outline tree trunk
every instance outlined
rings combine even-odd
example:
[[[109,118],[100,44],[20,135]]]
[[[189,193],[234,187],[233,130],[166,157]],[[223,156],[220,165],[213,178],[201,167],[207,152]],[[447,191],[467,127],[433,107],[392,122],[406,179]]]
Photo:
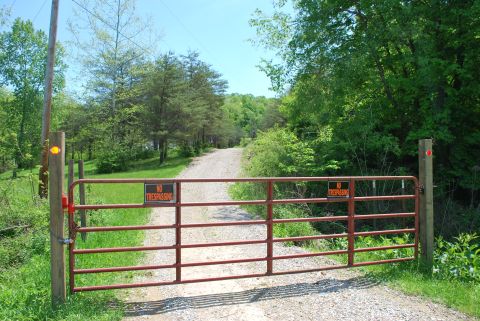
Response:
[[[162,164],[165,160],[165,142],[163,139],[159,141],[159,163]]]

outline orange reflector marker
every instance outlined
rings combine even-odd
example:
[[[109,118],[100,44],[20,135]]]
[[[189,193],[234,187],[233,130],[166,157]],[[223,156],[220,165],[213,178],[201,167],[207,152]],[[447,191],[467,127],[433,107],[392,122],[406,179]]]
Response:
[[[51,154],[56,155],[58,155],[60,153],[61,149],[57,146],[54,146],[50,148],[50,150]]]

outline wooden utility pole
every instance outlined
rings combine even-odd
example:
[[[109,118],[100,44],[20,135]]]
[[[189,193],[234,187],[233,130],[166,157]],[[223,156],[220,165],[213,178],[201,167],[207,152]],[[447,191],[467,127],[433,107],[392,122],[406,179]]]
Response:
[[[433,265],[434,239],[434,229],[433,198],[433,162],[432,139],[423,139],[419,141],[419,184],[422,189],[420,195],[419,217],[419,221],[421,253],[423,261],[430,267]]]
[[[62,132],[55,132],[50,134],[48,153],[49,157],[49,181],[50,191],[49,195],[50,201],[50,231],[51,279],[52,301],[54,305],[64,303],[66,298],[65,263],[64,238],[64,210],[62,204],[62,199],[64,183],[65,151],[65,134]]]
[[[59,0],[52,0],[51,17],[50,24],[48,48],[44,88],[44,96],[42,122],[41,144],[42,148],[41,157],[41,166],[39,176],[39,194],[41,198],[46,198],[48,194],[48,143],[47,139],[49,136],[50,127],[51,109],[53,82],[53,73],[55,61],[55,50],[57,31]]]

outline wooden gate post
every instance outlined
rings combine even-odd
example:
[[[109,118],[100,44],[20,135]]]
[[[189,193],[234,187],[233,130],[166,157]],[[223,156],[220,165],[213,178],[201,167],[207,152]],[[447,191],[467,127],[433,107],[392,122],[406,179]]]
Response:
[[[64,241],[64,212],[62,204],[62,198],[64,181],[65,161],[65,136],[64,132],[55,132],[50,134],[49,141],[49,179],[50,223],[51,279],[52,303],[55,305],[65,303],[66,295],[65,262]]]
[[[434,226],[433,221],[434,217],[433,210],[433,164],[432,159],[433,155],[432,146],[432,139],[423,139],[419,141],[419,183],[421,188],[419,210],[419,226],[421,253],[422,258],[428,267],[433,266],[434,238]]]

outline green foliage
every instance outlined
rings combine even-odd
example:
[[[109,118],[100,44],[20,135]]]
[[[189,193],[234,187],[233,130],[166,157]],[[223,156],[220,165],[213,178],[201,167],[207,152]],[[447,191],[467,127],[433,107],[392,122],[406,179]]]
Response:
[[[436,243],[437,246],[434,253],[434,267],[433,272],[436,277],[443,279],[453,279],[461,281],[469,281],[480,282],[480,237],[476,234],[461,234],[457,237],[456,237],[454,242],[448,242],[441,237],[437,238]]]
[[[310,236],[316,234],[314,229],[310,223],[306,222],[297,222],[295,223],[287,223],[275,224],[273,230],[275,237],[291,237]],[[274,209],[274,218],[279,219],[300,218],[305,216],[304,211],[293,206],[275,206]],[[295,242],[286,242],[283,244],[288,245],[292,244],[299,245],[303,245],[307,246],[312,242],[306,241],[297,243]]]
[[[109,173],[125,171],[128,169],[131,161],[130,153],[125,149],[120,147],[113,149],[107,149],[101,152],[95,160],[96,166],[98,173]]]
[[[245,173],[254,177],[262,176],[266,177],[291,176],[308,176],[311,172],[313,164],[314,152],[309,144],[298,139],[294,133],[287,129],[277,127],[260,133],[255,141],[246,148],[244,155],[246,161],[244,164]]]
[[[276,99],[271,99],[263,97],[255,97],[251,95],[230,94],[225,97],[225,101],[222,107],[225,113],[224,120],[230,122],[228,130],[229,145],[236,145],[244,138],[255,138],[260,130],[266,130],[277,125],[283,124],[284,120],[278,109],[279,101]]]
[[[396,0],[360,1],[347,5],[342,1],[293,0],[293,10],[284,10],[288,1],[275,1],[274,13],[269,16],[258,10],[251,22],[259,36],[257,43],[276,51],[281,61],[265,62],[263,68],[282,94],[281,88],[288,88],[280,110],[286,115],[288,126],[304,141],[308,141],[315,152],[317,173],[346,175],[391,174],[402,172],[417,175],[417,139],[432,137],[435,141],[435,172],[442,173],[436,180],[436,211],[442,211],[452,200],[471,209],[478,208],[479,198],[478,160],[480,156],[478,147],[480,114],[478,107],[480,99],[480,86],[478,80],[480,47],[473,44],[478,42],[480,6],[477,1],[443,2],[404,2]]]
[[[0,154],[4,162],[13,161],[21,168],[33,167],[35,157],[40,153],[40,139],[43,86],[47,52],[47,37],[43,31],[34,29],[32,21],[23,21],[18,17],[13,23],[10,30],[0,33],[0,85],[12,91],[11,95],[7,94],[0,102],[0,123],[1,127],[0,134]],[[58,44],[55,66],[54,92],[61,90],[64,85],[64,72],[65,66],[63,62],[64,51],[62,46]]]
[[[46,254],[46,249],[48,222],[48,205],[46,200],[42,200],[37,197],[35,190],[38,183],[31,173],[16,180],[6,180],[0,181],[0,271],[4,271],[9,268],[19,266],[28,260],[33,254]]]

